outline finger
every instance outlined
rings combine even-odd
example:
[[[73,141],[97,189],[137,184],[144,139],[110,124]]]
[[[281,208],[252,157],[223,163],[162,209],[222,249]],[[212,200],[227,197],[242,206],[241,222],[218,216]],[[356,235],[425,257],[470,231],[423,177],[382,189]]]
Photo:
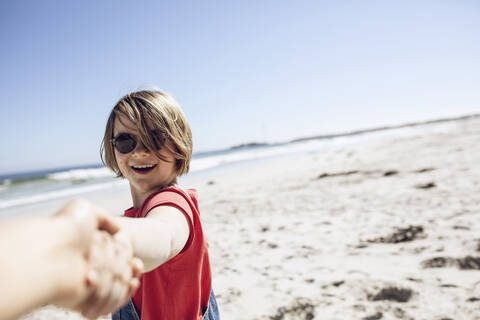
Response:
[[[101,231],[96,233],[97,237],[97,241],[94,245],[95,250],[91,251],[96,254],[92,258],[95,270],[98,274],[98,279],[94,293],[93,300],[91,300],[87,310],[86,315],[92,317],[97,317],[101,315],[101,311],[108,302],[109,294],[113,281],[113,275],[107,261],[113,260],[113,247],[111,237],[105,232]]]
[[[114,250],[115,260],[113,264],[115,274],[119,277],[124,278],[127,282],[131,277],[131,268],[129,265],[129,263],[133,253],[130,245],[117,236],[114,236],[113,239]]]
[[[125,292],[117,305],[114,309],[117,310],[126,305],[128,302],[133,296],[135,292],[136,292],[140,285],[140,283],[138,279],[133,279],[128,282],[128,286],[124,286]]]
[[[81,312],[82,316],[88,319],[96,319],[99,315],[94,312],[95,306],[97,302],[97,298],[95,294],[96,293],[92,293],[85,302],[81,310]]]
[[[99,276],[96,270],[91,266],[89,266],[89,269],[91,270],[88,270],[86,278],[86,282],[87,288],[89,288],[91,290],[95,290],[96,286],[97,288],[98,280]]]
[[[113,305],[115,298],[115,290],[117,290],[117,286],[114,282],[110,288],[110,290],[107,295],[102,306],[98,309],[98,313],[101,315],[105,314],[105,313],[109,312]]]
[[[114,258],[112,258],[111,270],[114,274],[114,280],[108,301],[104,309],[99,312],[104,314],[118,309],[128,302],[130,289],[130,281],[133,275],[132,254],[131,247],[128,242],[125,242],[123,238],[116,236],[112,238],[112,244],[114,248]],[[139,269],[138,262],[134,268]]]
[[[137,258],[132,258],[130,263],[132,270],[132,276],[135,278],[140,278],[142,274],[144,269],[144,265],[141,259]]]
[[[116,260],[113,269],[115,273],[115,282],[114,291],[111,298],[109,307],[110,309],[109,311],[115,310],[121,307],[128,302],[130,289],[130,281],[133,277],[132,254],[131,246],[125,244],[129,244],[121,241],[119,242],[116,236],[114,239]],[[136,268],[138,269],[138,265]]]
[[[129,283],[129,294],[132,296],[139,288],[141,283],[139,279],[135,278],[133,279],[131,279]],[[130,293],[131,290],[131,295]]]
[[[113,284],[110,291],[108,299],[104,307],[99,313],[103,315],[116,310],[122,306],[121,304],[123,301],[126,294],[128,290],[128,283],[124,283],[118,278]]]
[[[130,297],[128,294],[129,290],[129,282],[119,281],[119,288],[117,291],[116,299],[113,308],[113,310],[117,310],[125,305]]]
[[[115,221],[113,217],[109,215],[101,209],[97,208],[96,212],[98,225],[98,229],[105,231],[112,235],[116,234],[120,229],[120,228],[119,224]]]
[[[120,302],[120,306],[122,307],[122,306],[126,305],[129,300],[129,299],[133,297],[135,293],[138,289],[140,285],[140,281],[137,279],[133,279],[128,282],[128,287],[125,288],[127,289],[123,298]]]
[[[127,283],[134,277],[133,274],[131,266],[128,264],[130,263],[129,261],[125,259],[126,260],[120,260],[121,262],[121,266],[123,266],[123,268],[121,268],[121,267],[116,270],[117,272],[117,276],[123,283]]]
[[[103,277],[102,282],[94,293],[93,298],[89,302],[87,309],[86,315],[90,317],[98,317],[102,315],[102,312],[105,308],[109,302],[109,294],[112,289],[112,280],[107,277]]]
[[[131,279],[128,284],[128,289],[125,296],[124,297],[120,304],[122,306],[126,304],[134,295],[139,288],[141,283],[140,282],[138,279],[134,278],[135,279]]]

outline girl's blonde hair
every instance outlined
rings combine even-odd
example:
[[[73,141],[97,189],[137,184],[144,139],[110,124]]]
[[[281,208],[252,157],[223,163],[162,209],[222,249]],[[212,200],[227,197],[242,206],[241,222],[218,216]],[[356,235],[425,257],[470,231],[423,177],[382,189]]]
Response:
[[[165,143],[163,147],[167,148],[174,156],[176,160],[177,177],[189,171],[193,145],[190,127],[181,108],[174,98],[163,92],[155,90],[142,90],[129,93],[120,99],[116,104],[112,110],[107,121],[105,132],[101,145],[100,154],[103,163],[112,170],[120,177],[122,176],[115,158],[114,148],[112,141],[114,130],[114,122],[117,116],[122,115],[135,124],[140,135],[141,141],[145,146],[149,150],[162,160],[165,159],[158,153],[154,139],[150,133],[155,130],[163,134],[167,142],[168,139],[171,143]]]

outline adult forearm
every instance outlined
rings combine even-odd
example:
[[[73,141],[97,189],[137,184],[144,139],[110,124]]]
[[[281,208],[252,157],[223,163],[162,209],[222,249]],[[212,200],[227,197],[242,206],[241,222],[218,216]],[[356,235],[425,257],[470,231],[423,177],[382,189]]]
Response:
[[[69,289],[81,284],[85,270],[85,264],[82,264],[82,256],[80,252],[67,250],[74,240],[75,235],[73,223],[65,219],[51,218],[10,222],[3,225],[0,231],[0,253],[1,257],[0,274],[0,296],[0,307],[2,319],[15,319],[22,314],[49,302],[62,300],[70,294]]]

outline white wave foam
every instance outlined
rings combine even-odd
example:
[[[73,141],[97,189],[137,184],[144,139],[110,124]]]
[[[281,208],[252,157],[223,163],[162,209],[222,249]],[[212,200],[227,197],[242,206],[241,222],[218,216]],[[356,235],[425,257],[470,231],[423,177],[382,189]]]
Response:
[[[312,141],[290,144],[266,147],[261,147],[243,150],[231,151],[227,153],[196,159],[192,159],[191,166],[191,172],[199,171],[216,167],[227,164],[244,161],[260,159],[273,156],[284,155],[297,152],[307,151],[323,147],[325,144],[325,140],[312,140]]]
[[[116,176],[109,168],[101,167],[103,168],[81,169],[76,169],[65,171],[54,173],[47,175],[48,178],[54,180],[87,180],[99,178],[114,177]]]
[[[16,206],[30,204],[64,197],[69,196],[76,195],[93,191],[100,190],[127,183],[127,180],[120,180],[118,181],[109,182],[105,183],[101,183],[80,187],[71,188],[54,191],[46,192],[38,194],[7,200],[0,201],[0,210]]]
[[[408,127],[386,130],[333,138],[329,139],[315,139],[280,145],[228,151],[224,153],[197,159],[192,159],[190,171],[193,172],[212,168],[227,164],[243,161],[260,159],[273,156],[286,155],[296,153],[316,151],[328,149],[337,149],[347,145],[381,141],[423,134],[426,132],[447,132],[453,129],[457,124],[455,123],[440,123],[422,126]]]
[[[0,182],[0,192],[2,192],[8,190],[8,189],[11,184],[11,179],[6,179]]]

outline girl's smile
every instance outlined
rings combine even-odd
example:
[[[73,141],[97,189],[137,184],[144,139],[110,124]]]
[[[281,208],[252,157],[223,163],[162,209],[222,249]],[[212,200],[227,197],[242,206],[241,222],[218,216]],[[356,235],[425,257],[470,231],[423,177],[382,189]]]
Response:
[[[157,165],[155,164],[151,165],[134,165],[130,167],[137,173],[140,174],[147,174],[153,170]]]
[[[157,165],[155,164],[151,165],[137,166],[132,166],[133,171],[134,171],[139,174],[147,174],[153,170]]]

